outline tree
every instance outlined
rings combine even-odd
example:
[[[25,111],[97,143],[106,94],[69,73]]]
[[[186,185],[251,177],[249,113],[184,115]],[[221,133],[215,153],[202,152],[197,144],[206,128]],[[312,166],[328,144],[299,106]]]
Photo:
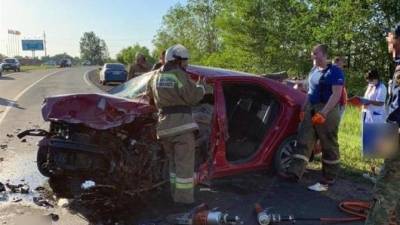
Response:
[[[109,55],[107,47],[105,41],[96,36],[97,35],[93,32],[85,32],[81,38],[80,41],[80,49],[81,59],[90,61],[92,63],[101,65],[102,64],[109,58]]]
[[[185,5],[178,4],[171,8],[163,18],[162,26],[158,31],[153,40],[157,53],[158,53],[175,44],[179,43],[188,48],[191,54],[191,62],[196,63],[200,63],[214,53],[218,51],[220,47],[220,43],[217,25],[215,23],[219,8],[217,3],[213,0],[189,0],[187,4]]]
[[[121,50],[117,55],[117,61],[127,65],[133,63],[134,63],[135,57],[137,53],[140,53],[144,55],[149,63],[151,64],[155,62],[155,60],[150,54],[149,49],[144,46],[140,46],[139,44],[135,44],[132,46],[130,46]]]
[[[364,72],[374,67],[383,74],[391,74],[391,64],[385,39],[386,31],[400,21],[400,5],[397,0],[343,0],[339,1],[327,0],[254,0],[250,1],[236,0],[227,1],[223,0],[188,0],[186,4],[178,4],[171,8],[163,18],[162,24],[153,41],[156,53],[176,43],[180,43],[186,46],[191,54],[191,63],[197,63],[258,73],[274,72],[282,70],[287,70],[291,76],[306,76],[311,67],[310,51],[313,46],[319,43],[326,43],[330,48],[330,56],[345,56],[349,67],[345,70],[348,83],[361,86],[360,81]],[[348,91],[353,92],[351,86]]]

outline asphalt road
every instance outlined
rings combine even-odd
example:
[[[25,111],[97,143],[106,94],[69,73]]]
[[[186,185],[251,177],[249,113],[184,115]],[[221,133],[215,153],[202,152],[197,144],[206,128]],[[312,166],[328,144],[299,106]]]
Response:
[[[44,122],[41,116],[40,109],[44,97],[54,95],[71,93],[94,92],[99,92],[99,90],[89,83],[85,73],[93,68],[89,67],[81,68],[55,69],[43,71],[13,73],[5,75],[0,78],[0,143],[2,146],[0,153],[0,182],[6,183],[8,179],[10,183],[14,184],[27,183],[31,189],[31,194],[27,195],[17,194],[10,194],[7,201],[0,201],[0,221],[4,224],[17,224],[17,221],[29,217],[32,221],[39,216],[54,212],[60,215],[60,219],[57,224],[75,225],[88,224],[88,222],[76,215],[69,213],[64,209],[58,208],[48,210],[42,207],[38,207],[32,203],[32,198],[37,194],[32,190],[39,186],[46,186],[46,179],[40,175],[36,168],[36,144],[39,138],[30,137],[26,138],[26,142],[22,142],[15,137],[17,133],[26,129],[35,128],[40,128],[47,129],[48,124]],[[23,200],[14,204],[20,197]]]
[[[111,88],[110,86],[102,86],[98,84],[96,73],[87,73],[97,67],[81,67],[76,68],[58,69],[28,73],[16,73],[0,78],[0,182],[21,183],[28,183],[32,190],[39,186],[47,187],[47,180],[37,172],[35,161],[38,138],[30,137],[26,138],[26,142],[22,142],[15,137],[18,132],[30,128],[40,128],[47,129],[48,124],[43,121],[40,112],[40,107],[44,97],[58,94],[90,92],[101,92],[100,88],[105,90]],[[341,217],[346,216],[337,209],[337,205],[340,200],[351,198],[363,198],[368,199],[370,194],[370,186],[354,184],[350,181],[339,180],[336,186],[327,192],[322,194],[308,191],[306,186],[318,180],[318,173],[310,171],[301,183],[289,183],[276,178],[272,173],[262,172],[252,173],[213,181],[208,188],[200,187],[196,194],[197,203],[206,202],[211,208],[218,207],[219,210],[240,216],[246,225],[257,225],[256,218],[254,211],[254,203],[258,202],[272,210],[272,212],[299,217]],[[37,193],[33,190],[30,195],[10,194],[7,200],[0,200],[0,223],[7,224],[17,224],[16,220],[27,217],[34,218],[54,212],[60,216],[60,220],[52,224],[74,225],[89,224],[79,211],[72,211],[66,208],[58,207],[48,209],[34,205],[32,199]],[[167,189],[163,192],[148,196],[143,202],[134,204],[116,216],[124,220],[126,224],[144,224],[151,221],[164,220],[168,215],[188,211],[187,207],[177,207],[169,201]],[[296,224],[305,225],[320,224],[320,222],[311,222],[297,221]],[[362,225],[361,221],[346,224],[355,225]],[[29,223],[21,224],[34,224],[32,218]],[[14,203],[17,199],[21,197],[21,201]]]

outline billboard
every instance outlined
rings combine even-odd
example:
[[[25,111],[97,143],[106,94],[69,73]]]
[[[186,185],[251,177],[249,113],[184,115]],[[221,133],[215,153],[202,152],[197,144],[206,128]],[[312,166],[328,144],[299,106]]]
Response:
[[[44,45],[43,40],[22,40],[22,50],[27,51],[33,51],[40,50],[44,50]]]

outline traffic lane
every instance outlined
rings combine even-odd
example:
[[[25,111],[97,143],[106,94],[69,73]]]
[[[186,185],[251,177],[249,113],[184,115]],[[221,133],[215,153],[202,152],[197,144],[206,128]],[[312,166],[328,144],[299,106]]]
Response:
[[[18,73],[12,74],[5,76],[0,77],[0,112],[5,112],[5,107],[9,106],[14,107],[12,106],[17,106],[15,101],[17,100],[18,95],[35,82],[43,78],[49,74],[64,71],[63,70],[56,70],[48,70],[39,72],[29,73]]]
[[[48,124],[43,121],[41,113],[41,105],[45,97],[55,95],[77,93],[89,93],[98,92],[99,90],[87,85],[84,81],[83,74],[89,69],[81,68],[61,71],[49,76],[45,79],[33,86],[22,95],[17,102],[18,107],[12,107],[9,111],[0,125],[0,134],[4,134],[0,136],[0,142],[8,146],[5,154],[9,154],[4,159],[2,168],[0,171],[0,178],[5,178],[4,174],[13,176],[5,179],[14,179],[12,180],[25,179],[36,186],[43,181],[36,176],[31,176],[32,170],[39,175],[35,165],[27,162],[33,162],[29,158],[35,159],[37,149],[35,144],[39,138],[31,137],[26,137],[27,142],[22,142],[15,137],[17,132],[33,128],[48,129]]]
[[[86,84],[84,80],[84,74],[91,68],[75,68],[65,70],[50,76],[42,80],[31,88],[23,95],[19,98],[18,103],[24,110],[15,108],[11,108],[8,114],[0,125],[0,143],[8,147],[0,151],[0,157],[4,159],[0,163],[0,183],[9,180],[10,183],[19,184],[23,182],[28,184],[32,190],[39,186],[47,186],[46,178],[40,175],[36,166],[36,162],[37,142],[41,139],[36,137],[26,137],[23,143],[15,137],[17,133],[26,129],[36,128],[47,129],[49,124],[43,121],[40,108],[44,97],[54,95],[76,93],[98,92],[99,90]],[[17,195],[19,194],[10,195],[7,203],[0,203],[4,209],[0,210],[0,219],[10,216],[6,212],[11,212],[21,210],[27,213],[33,213],[36,217],[39,214],[28,208],[35,209],[32,199],[36,194],[33,190],[30,195]],[[55,207],[55,209],[40,209],[41,214],[51,212],[56,212],[62,214],[64,218],[57,224],[70,224],[69,222],[74,216],[61,211],[64,209]],[[16,198],[22,198],[21,205],[9,202]],[[88,224],[84,219],[79,222],[74,222],[75,225]],[[17,213],[15,217],[9,218],[8,222],[16,220],[19,215]],[[22,205],[29,205],[27,210]]]

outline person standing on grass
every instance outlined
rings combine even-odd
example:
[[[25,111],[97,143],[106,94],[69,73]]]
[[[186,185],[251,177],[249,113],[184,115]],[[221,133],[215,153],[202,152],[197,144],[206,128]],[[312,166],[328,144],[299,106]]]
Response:
[[[385,105],[384,104],[386,99],[387,93],[387,89],[385,85],[381,82],[378,70],[374,69],[367,72],[365,76],[366,81],[368,82],[368,86],[366,91],[364,95],[364,99],[368,100],[363,104],[363,115],[362,120],[363,118],[363,123],[384,123],[386,119]]]
[[[348,96],[346,87],[343,84],[343,89],[341,97],[339,103],[339,110],[340,118],[342,119],[344,114],[345,108],[347,104],[347,102]],[[337,56],[332,60],[332,64],[336,65],[338,67],[343,71],[343,76],[344,74],[344,69],[345,65],[344,58],[339,56]]]
[[[303,175],[318,138],[320,139],[322,150],[322,180],[309,188],[316,191],[326,191],[329,185],[335,182],[339,169],[339,155],[338,130],[340,119],[339,108],[338,104],[342,93],[344,82],[344,76],[342,70],[336,66],[328,63],[328,47],[323,44],[318,44],[313,49],[311,54],[314,64],[309,76],[308,81],[309,85],[307,99],[300,115],[301,122],[298,129],[297,146],[292,157],[292,162],[287,170],[279,173],[284,178],[299,181]]]
[[[374,189],[373,197],[374,201],[368,215],[365,225],[383,225],[400,224],[400,149],[395,154],[385,160],[384,165],[377,179]],[[400,100],[399,96],[400,86],[400,22],[391,33],[389,33],[387,37],[388,48],[393,57],[396,66],[392,84],[390,87],[391,93],[389,100],[389,108],[387,122],[400,124]]]

